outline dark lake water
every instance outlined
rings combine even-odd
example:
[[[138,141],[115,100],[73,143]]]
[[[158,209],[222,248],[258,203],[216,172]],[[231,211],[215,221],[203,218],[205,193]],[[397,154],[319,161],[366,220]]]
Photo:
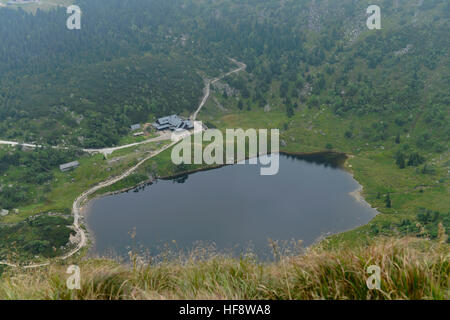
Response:
[[[277,240],[282,243],[302,239],[304,247],[310,245],[321,236],[348,230],[367,223],[376,215],[377,211],[366,204],[356,200],[350,193],[360,187],[350,174],[338,168],[335,162],[320,156],[310,156],[305,159],[280,154],[279,174],[271,176],[260,176],[259,165],[234,165],[206,171],[198,172],[170,180],[160,180],[142,189],[103,197],[92,201],[88,206],[86,220],[95,240],[92,253],[102,256],[107,255],[125,256],[130,248],[145,250],[152,256],[160,254],[167,243],[171,249],[187,252],[199,244],[215,246],[219,252],[227,252],[238,255],[249,248],[261,259],[270,259],[272,255],[269,239]],[[134,231],[135,236],[132,240],[131,233]]]

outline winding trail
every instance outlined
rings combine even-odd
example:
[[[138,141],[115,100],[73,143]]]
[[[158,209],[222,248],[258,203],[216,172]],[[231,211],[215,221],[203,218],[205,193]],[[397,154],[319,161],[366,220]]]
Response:
[[[197,109],[191,116],[191,120],[195,121],[198,114],[201,110],[207,101],[210,95],[210,86],[215,83],[232,74],[239,72],[243,70],[247,67],[246,64],[242,63],[230,58],[231,61],[239,66],[239,68],[233,70],[216,78],[206,80],[205,85],[204,91],[204,95]],[[131,147],[147,143],[166,140],[171,140],[171,133],[165,133],[160,136],[148,139],[143,141],[115,147],[111,147],[95,149],[83,149],[84,152],[91,153],[101,153],[105,155],[111,154],[114,151]],[[16,146],[18,145],[26,147],[33,148],[41,147],[41,145],[32,144],[26,143],[22,143],[11,141],[0,140],[0,145],[5,145]],[[67,149],[67,147],[53,146],[53,148],[58,149]]]
[[[96,149],[83,149],[84,152],[91,153],[101,153],[105,155],[106,156],[114,152],[114,151],[127,148],[140,145],[147,143],[159,141],[170,140],[171,138],[171,134],[169,133],[164,133],[160,135],[160,136],[148,139],[143,141],[115,147]]]
[[[206,81],[205,90],[205,94],[199,106],[192,116],[191,115],[191,119],[195,121],[198,114],[201,110],[203,106],[204,106],[210,95],[210,88],[211,84],[213,84],[230,75],[241,71],[245,69],[247,67],[246,64],[242,63],[230,58],[231,61],[239,66],[239,68],[231,71],[223,75],[212,80],[208,80]]]
[[[84,152],[109,154],[116,150],[122,149],[154,141],[173,140],[171,143],[152,153],[140,161],[134,166],[128,169],[120,175],[109,179],[98,184],[84,192],[73,202],[72,213],[74,217],[73,228],[76,233],[78,240],[76,247],[64,255],[53,259],[65,260],[71,257],[80,251],[83,247],[87,245],[87,238],[86,233],[80,224],[81,210],[82,206],[88,199],[90,195],[103,188],[111,185],[127,177],[146,161],[177,144],[181,136],[176,140],[172,139],[172,134],[163,134],[158,137],[135,143],[116,147],[99,149],[84,149]],[[233,59],[229,59],[240,67],[212,80],[207,80],[204,89],[204,95],[197,110],[190,117],[192,121],[196,120],[198,114],[210,96],[210,86],[213,84],[230,75],[241,71],[245,69],[246,65]],[[0,265],[5,265],[16,268],[36,268],[50,265],[51,261],[35,264],[21,265],[10,263],[6,261],[0,261]],[[39,145],[29,144],[10,141],[4,141],[0,140],[0,144],[13,145],[11,146],[20,145],[33,148],[39,147]],[[195,129],[188,134],[194,134],[199,130],[203,130],[201,126],[194,125]]]
[[[95,149],[82,149],[84,152],[92,154],[95,153],[101,153],[105,155],[105,156],[110,154],[117,150],[123,149],[147,143],[166,140],[170,140],[170,133],[164,133],[159,136],[142,141],[125,145],[115,147],[111,147]],[[40,145],[25,143],[21,143],[13,141],[8,141],[0,140],[0,145],[20,146],[32,148],[36,148],[43,147]],[[52,146],[52,148],[57,149],[68,149],[67,147],[57,146]]]
[[[18,145],[33,148],[40,147],[40,145],[31,144],[25,143],[21,143],[13,141],[8,141],[0,140],[0,145],[5,145],[16,146]]]
[[[89,196],[93,194],[97,191],[103,188],[111,185],[125,178],[135,171],[138,167],[151,158],[157,155],[171,147],[179,141],[173,141],[173,142],[154,152],[149,155],[140,161],[134,166],[130,168],[118,176],[105,181],[100,183],[88,190],[83,193],[74,201],[73,205],[72,212],[74,216],[74,220],[73,227],[80,239],[76,247],[68,253],[60,258],[60,259],[64,260],[72,256],[76,253],[87,244],[87,239],[86,235],[84,231],[81,227],[79,222],[81,214],[80,212],[83,204],[87,200]]]

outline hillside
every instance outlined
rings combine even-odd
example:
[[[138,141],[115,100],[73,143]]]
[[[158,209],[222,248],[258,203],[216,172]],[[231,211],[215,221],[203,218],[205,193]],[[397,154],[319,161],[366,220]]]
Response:
[[[449,103],[446,88],[448,81],[448,2],[436,0],[415,4],[408,1],[383,1],[383,30],[368,30],[365,25],[367,5],[362,1],[329,2],[325,1],[286,1],[279,5],[274,1],[180,1],[152,2],[133,0],[126,6],[115,0],[110,1],[107,16],[98,1],[81,1],[77,4],[87,13],[81,30],[73,32],[64,28],[66,15],[63,8],[31,15],[19,10],[1,10],[3,47],[0,53],[2,122],[0,128],[2,138],[38,141],[43,143],[91,146],[110,146],[118,143],[118,136],[123,135],[128,125],[140,119],[175,112],[191,111],[201,93],[201,80],[197,73],[199,68],[212,73],[227,69],[226,56],[236,57],[248,65],[249,83],[239,81],[235,83],[243,98],[243,103],[263,106],[272,98],[267,92],[278,97],[289,115],[301,104],[317,107],[325,103],[336,116],[352,116],[357,122],[361,115],[374,114],[384,119],[384,124],[367,128],[363,135],[364,140],[384,141],[394,134],[410,134],[424,122],[433,124],[433,130],[422,130],[415,138],[421,147],[442,152],[446,150],[448,131],[444,106]],[[98,125],[94,120],[100,115],[104,120]]]
[[[108,11],[101,1],[79,0],[78,4],[84,12],[82,29],[73,33],[65,28],[65,8],[30,13],[0,8],[0,139],[40,143],[46,145],[70,146],[69,150],[23,150],[11,147],[0,147],[0,208],[19,209],[21,214],[0,218],[0,240],[0,260],[27,261],[31,258],[43,259],[58,256],[71,232],[69,228],[51,233],[42,232],[52,225],[70,225],[72,221],[69,216],[74,199],[89,187],[123,171],[135,164],[149,149],[134,148],[113,154],[112,158],[126,156],[122,162],[113,164],[101,155],[82,154],[80,148],[120,145],[130,137],[129,124],[151,122],[155,117],[175,113],[188,116],[195,110],[202,95],[203,79],[212,78],[232,68],[229,56],[247,64],[246,71],[220,81],[212,87],[212,95],[198,117],[212,128],[280,128],[282,152],[297,153],[330,150],[346,153],[349,157],[345,167],[363,187],[362,193],[366,200],[381,213],[369,225],[330,238],[330,246],[337,246],[344,242],[358,247],[376,236],[402,237],[409,236],[437,241],[440,223],[445,233],[450,234],[450,212],[448,188],[449,168],[449,20],[450,4],[444,0],[410,1],[377,1],[382,10],[382,30],[369,30],[366,26],[366,9],[371,2],[352,0],[333,1],[317,0],[289,1],[261,0],[156,0],[108,0]],[[118,190],[136,185],[151,178],[189,171],[192,167],[175,167],[170,161],[169,150],[148,161],[132,176],[103,191]],[[68,174],[58,173],[58,163],[80,158],[81,168]],[[54,218],[33,220],[36,215],[50,212],[62,214]]]
[[[27,270],[9,270],[0,279],[0,299],[108,300],[175,299],[257,299],[261,300],[362,299],[392,300],[396,299],[449,299],[449,275],[448,248],[443,244],[430,246],[430,243],[413,239],[404,239],[400,241],[382,239],[368,246],[352,248],[342,248],[330,251],[319,248],[311,249],[300,256],[288,256],[281,252],[277,253],[277,262],[269,264],[259,264],[249,256],[238,260],[201,249],[187,257],[180,257],[172,261],[148,264],[143,264],[138,256],[134,256],[132,265],[127,267],[105,259],[90,259],[80,263],[81,280],[81,290],[68,290],[65,284],[67,277],[66,271],[67,265],[57,265],[47,268]],[[381,267],[381,290],[369,290],[366,285],[366,269],[371,263]]]

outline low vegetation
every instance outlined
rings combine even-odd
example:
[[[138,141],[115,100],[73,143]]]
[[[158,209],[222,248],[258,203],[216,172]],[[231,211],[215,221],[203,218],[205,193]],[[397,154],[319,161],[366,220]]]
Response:
[[[213,85],[211,97],[198,116],[211,128],[277,128],[281,131],[280,150],[293,153],[329,150],[343,152],[350,156],[345,167],[363,187],[363,197],[381,213],[367,225],[329,238],[325,244],[329,250],[313,249],[304,255],[263,265],[248,259],[237,260],[217,255],[206,259],[197,258],[129,269],[107,260],[89,260],[81,262],[84,276],[82,291],[68,291],[65,287],[65,265],[24,272],[9,270],[0,280],[0,298],[223,298],[309,299],[314,298],[448,298],[448,245],[438,244],[450,230],[448,191],[449,142],[448,48],[449,1],[429,0],[415,4],[408,0],[381,1],[383,29],[370,31],[365,27],[366,9],[372,1],[348,0],[336,1],[220,0],[212,2],[196,0],[135,0],[124,6],[121,0],[108,0],[108,15],[101,1],[77,0],[85,13],[80,33],[65,30],[66,11],[61,8],[31,15],[21,10],[0,9],[0,34],[5,43],[0,48],[0,138],[56,145],[92,147],[109,146],[141,140],[130,133],[129,124],[153,121],[155,116],[176,113],[188,115],[197,107],[203,85],[202,78],[215,76],[229,69],[229,56],[246,63],[247,71],[227,78]],[[56,152],[0,149],[0,208],[18,208],[21,213],[0,217],[0,259],[55,255],[71,230],[62,226],[52,239],[46,237],[45,224],[29,224],[33,216],[46,212],[70,213],[74,198],[92,186],[126,170],[158,144],[116,151],[106,159],[101,155],[81,155],[79,169],[65,173],[58,172],[57,163],[72,160],[73,156],[56,157]],[[114,191],[133,186],[154,177],[180,174],[201,166],[173,166],[168,150],[143,164],[134,174],[100,192]],[[382,291],[368,291],[364,284],[366,265],[379,263],[383,271]],[[407,236],[416,239],[370,241],[377,236],[395,238]],[[15,246],[24,252],[24,257],[11,256],[9,250]]]
[[[74,217],[55,214],[43,214],[31,217],[23,221],[16,224],[8,225],[0,225],[0,237],[2,240],[0,243],[0,260],[4,257],[11,261],[23,261],[36,260],[42,257],[54,257],[62,255],[70,246],[68,240],[70,235],[76,233],[71,229]]]
[[[25,150],[21,147],[0,147],[0,209],[5,209],[10,210],[14,208],[21,207],[34,203],[48,201],[46,196],[51,189],[52,182],[55,181],[55,174],[60,164],[70,162],[83,154],[77,149],[56,149],[49,147],[43,147],[30,150]]]
[[[0,209],[12,207],[21,203],[19,211],[10,210],[8,215],[0,218],[0,261],[5,259],[14,263],[35,261],[60,255],[68,249],[69,234],[73,232],[69,227],[74,219],[70,216],[73,202],[80,194],[98,183],[123,172],[144,157],[168,143],[164,142],[152,142],[129,148],[116,151],[107,157],[101,154],[92,155],[84,154],[79,157],[80,166],[74,170],[66,172],[61,172],[56,164],[65,161],[73,160],[75,156],[80,154],[50,149],[22,151],[6,147],[4,155],[0,147],[0,155],[12,160],[7,160],[29,165],[10,165],[6,162],[1,164],[0,170],[3,174],[0,178],[0,186],[4,190],[0,194]],[[125,180],[119,182],[118,187],[134,185],[150,177],[141,175],[131,175]],[[40,173],[44,174],[47,180],[41,184],[36,183],[27,183],[27,181],[39,178]],[[16,187],[15,196],[9,196],[9,191]],[[20,185],[16,181],[23,181]]]
[[[67,265],[55,265],[41,269],[27,270],[7,270],[0,279],[0,299],[103,299],[107,300],[126,299],[449,299],[449,266],[448,245],[441,243],[431,243],[423,240],[413,239],[392,240],[380,238],[368,245],[351,248],[339,247],[331,250],[320,247],[308,249],[304,254],[292,256],[280,254],[275,250],[278,261],[271,263],[258,263],[249,256],[238,259],[197,250],[187,257],[151,264],[142,264],[137,256],[132,256],[133,264],[127,267],[111,260],[101,259],[91,259],[80,262],[81,278],[81,290],[69,290],[66,285],[67,273]],[[366,284],[369,275],[366,269],[371,265],[379,266],[381,270],[380,290],[369,290]]]

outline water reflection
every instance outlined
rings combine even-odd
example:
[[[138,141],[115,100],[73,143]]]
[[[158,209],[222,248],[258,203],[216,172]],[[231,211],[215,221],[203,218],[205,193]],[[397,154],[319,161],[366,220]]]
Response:
[[[280,172],[273,176],[260,176],[259,165],[233,165],[211,170],[181,175],[169,180],[162,180],[137,188],[132,192],[108,196],[93,201],[88,208],[87,223],[95,238],[94,252],[102,256],[111,250],[120,256],[126,256],[131,246],[152,256],[163,255],[168,252],[189,254],[189,250],[201,251],[199,246],[236,255],[252,254],[263,260],[273,257],[274,248],[296,251],[300,240],[306,247],[322,236],[350,229],[366,223],[376,214],[375,210],[360,202],[349,194],[360,186],[348,173],[340,169],[345,159],[345,155],[326,153],[309,155],[280,155]],[[129,230],[136,229],[136,236],[130,240]]]

